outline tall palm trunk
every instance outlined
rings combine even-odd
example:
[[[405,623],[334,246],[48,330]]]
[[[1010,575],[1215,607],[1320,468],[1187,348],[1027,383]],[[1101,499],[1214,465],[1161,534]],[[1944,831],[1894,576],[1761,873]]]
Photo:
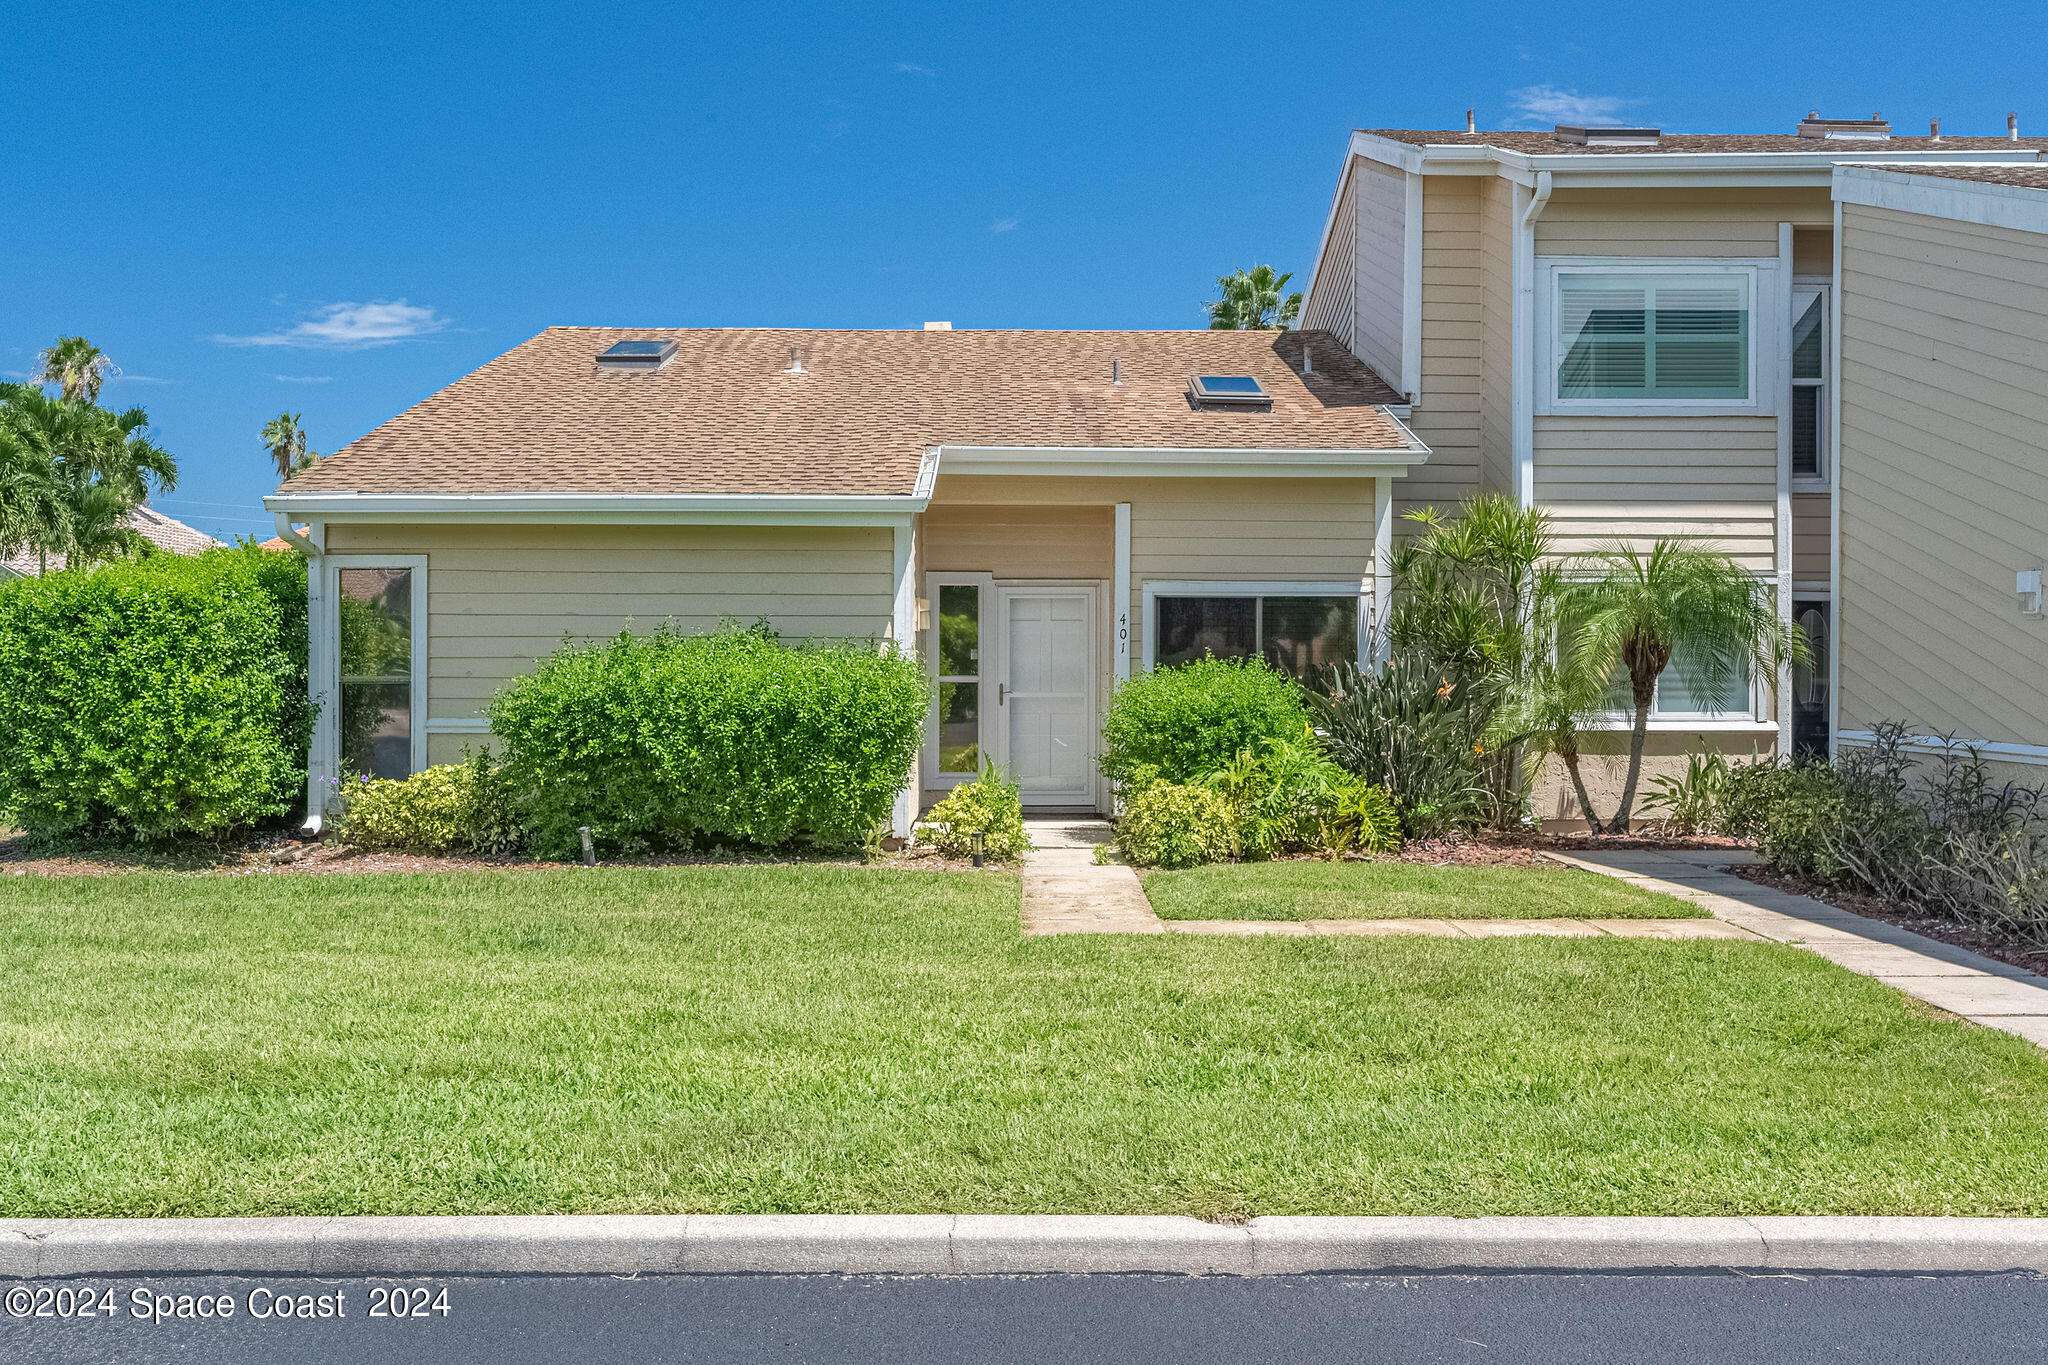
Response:
[[[1616,815],[1608,827],[1607,833],[1622,835],[1629,834],[1632,806],[1639,780],[1647,733],[1647,723],[1654,693],[1655,675],[1646,679],[1637,678],[1634,683],[1635,716],[1631,734],[1628,768]]]
[[[1581,810],[1590,832],[1596,834],[1601,832],[1601,823],[1596,815],[1580,771],[1578,747],[1574,733],[1567,732],[1558,739],[1555,747],[1566,769]]]

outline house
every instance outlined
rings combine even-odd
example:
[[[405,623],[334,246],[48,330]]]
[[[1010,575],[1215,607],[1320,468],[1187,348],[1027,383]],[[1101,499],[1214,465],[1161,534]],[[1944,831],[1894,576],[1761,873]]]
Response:
[[[1973,165],[2037,161],[2044,142],[2006,138],[1898,137],[1883,120],[1828,120],[1812,115],[1784,134],[1667,134],[1653,128],[1559,127],[1547,132],[1364,130],[1351,134],[1304,305],[1303,324],[1333,334],[1404,399],[1395,409],[1433,454],[1394,490],[1396,513],[1497,490],[1549,513],[1565,551],[1684,535],[1717,545],[1769,582],[1785,618],[1802,624],[1827,660],[1831,641],[1847,652],[1790,680],[1757,679],[1750,696],[1711,711],[1667,671],[1655,702],[1646,772],[1670,771],[1701,743],[1742,755],[1826,750],[1836,693],[1828,681],[1888,650],[1886,634],[1853,644],[1854,618],[1831,630],[1842,575],[1877,574],[1885,550],[1848,543],[1838,572],[1833,537],[1836,430],[1864,407],[1836,415],[1833,380],[1838,185],[1894,180],[1917,167],[1966,176]],[[1991,318],[1975,301],[1997,285],[1965,271],[1929,271],[1873,242],[1852,259],[1920,297],[1929,337],[1953,338],[1957,306]],[[1843,724],[1855,727],[1917,695],[1851,686]],[[1929,387],[1958,380],[1920,413],[1956,414],[1955,394],[1981,394],[1986,380],[1929,372]],[[1577,814],[1561,782],[1548,773],[1536,789],[1538,814],[1559,821]],[[1870,410],[1918,426],[1896,394],[1880,403],[1872,373]],[[1969,535],[1959,515],[1927,551],[1938,560]],[[1597,801],[1613,800],[1619,762],[1589,772]],[[1909,501],[1923,494],[1918,471],[1887,486]],[[1961,714],[1918,705],[1926,720]],[[1855,224],[1871,209],[1844,204]],[[1894,517],[1893,536],[1917,523]],[[1995,337],[1974,344],[1998,356]]]
[[[214,538],[145,506],[137,506],[124,519],[125,524],[138,532],[160,551],[181,554],[196,554],[217,544]],[[62,554],[40,555],[36,552],[26,550],[0,559],[0,582],[17,577],[34,577],[46,569],[53,572],[64,568],[65,558]]]
[[[1838,232],[1839,373],[1832,476],[1838,623],[1833,639],[1834,723],[1840,743],[1863,743],[1879,721],[1904,721],[1978,742],[2000,776],[2040,787],[2048,757],[2048,710],[2040,701],[2048,670],[2048,625],[2042,611],[2042,571],[2048,556],[2048,165],[1878,164],[1860,158],[1833,173]]]
[[[1104,699],[1131,671],[1213,652],[1257,653],[1302,676],[1369,648],[1372,607],[1383,599],[1397,490],[1431,455],[1395,414],[1401,398],[1329,332],[977,331],[933,327],[895,331],[550,328],[302,473],[267,499],[283,538],[311,553],[312,688],[325,703],[311,761],[314,788],[343,765],[387,775],[454,758],[487,735],[484,707],[495,691],[562,643],[672,621],[686,630],[764,617],[787,637],[869,637],[917,644],[931,671],[933,710],[916,779],[896,811],[897,828],[989,757],[1005,764],[1033,809],[1104,810],[1108,798],[1096,757]],[[400,646],[371,661],[339,658],[343,610]],[[346,755],[332,717],[367,710],[379,719]]]

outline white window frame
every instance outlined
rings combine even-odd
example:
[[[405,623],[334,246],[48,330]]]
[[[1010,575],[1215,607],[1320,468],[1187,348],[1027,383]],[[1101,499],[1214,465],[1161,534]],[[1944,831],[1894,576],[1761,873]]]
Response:
[[[940,588],[947,586],[972,586],[978,589],[979,656],[977,753],[984,771],[991,756],[991,709],[985,704],[988,684],[1001,678],[999,644],[994,616],[999,606],[994,576],[987,572],[929,571],[925,575],[930,634],[924,652],[927,666],[928,716],[923,752],[924,788],[941,792],[973,780],[979,774],[943,773],[939,765],[939,717],[938,713]]]
[[[1357,665],[1362,668],[1370,668],[1372,592],[1360,581],[1337,582],[1229,581],[1146,581],[1143,590],[1142,623],[1144,672],[1155,668],[1158,623],[1157,600],[1163,597],[1348,597],[1357,601]]]
[[[411,571],[412,624],[411,637],[409,762],[412,773],[427,767],[428,559],[423,555],[328,554],[318,562],[323,578],[323,621],[319,624],[326,642],[316,739],[325,775],[340,774],[339,733],[336,723],[341,693],[340,668],[340,571],[347,569],[406,569]]]
[[[1817,293],[1822,311],[1821,342],[1821,377],[1817,380],[1790,379],[1791,388],[1808,387],[1817,389],[1816,452],[1817,473],[1811,474],[1791,473],[1792,491],[1800,493],[1829,492],[1829,445],[1831,392],[1835,375],[1834,339],[1830,322],[1832,315],[1832,282],[1825,277],[1794,277],[1791,288],[1786,340],[1786,370],[1789,375],[1792,349],[1790,326],[1796,319],[1797,300],[1803,291]],[[1783,420],[1790,424],[1794,410],[1788,393]]]
[[[1777,285],[1779,264],[1776,258],[1709,258],[1577,257],[1537,258],[1537,301],[1534,406],[1536,415],[1669,416],[1743,414],[1774,416],[1781,402],[1759,378],[1777,373],[1776,363],[1786,340],[1776,336],[1780,328],[1760,326],[1762,319],[1788,316],[1789,306],[1776,306],[1783,296]],[[1560,396],[1559,369],[1562,357],[1557,330],[1561,316],[1561,278],[1566,275],[1726,275],[1744,278],[1749,301],[1748,398],[1738,399],[1663,398],[1567,398]]]

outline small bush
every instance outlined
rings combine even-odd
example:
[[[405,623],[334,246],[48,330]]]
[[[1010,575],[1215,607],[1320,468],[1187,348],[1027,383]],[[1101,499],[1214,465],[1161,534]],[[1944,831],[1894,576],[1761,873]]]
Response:
[[[483,753],[462,764],[430,767],[401,780],[355,779],[346,785],[340,834],[347,842],[365,849],[396,849],[423,854],[459,852],[501,855],[516,851],[523,841],[522,821],[508,783]]]
[[[1686,770],[1681,774],[1660,776],[1652,780],[1641,804],[1642,811],[1661,814],[1666,833],[1689,836],[1715,830],[1722,820],[1722,808],[1730,769],[1724,754],[1714,750],[1696,750],[1688,753]]]
[[[1309,718],[1303,689],[1260,659],[1230,660],[1208,658],[1135,676],[1116,689],[1104,718],[1102,771],[1127,794],[1151,780],[1185,785],[1226,767],[1242,750],[1258,751],[1267,740],[1292,740],[1304,734]]]
[[[1226,766],[1199,783],[1222,796],[1231,815],[1233,855],[1251,862],[1283,854],[1308,851],[1337,856],[1356,848],[1382,852],[1399,845],[1399,825],[1384,789],[1363,782],[1327,758],[1305,730],[1299,741],[1267,741],[1261,752],[1242,751]]]
[[[961,784],[929,811],[915,831],[914,841],[954,857],[967,857],[973,853],[972,835],[977,831],[983,832],[983,853],[999,862],[1013,860],[1032,847],[1024,831],[1019,787],[992,764],[972,782]]]
[[[1129,800],[1116,824],[1116,845],[1124,857],[1134,865],[1176,869],[1227,860],[1233,855],[1234,831],[1230,810],[1223,797],[1209,788],[1163,783],[1154,783]]]
[[[245,548],[213,550],[198,556],[159,555],[17,581],[0,590],[0,814],[33,835],[56,840],[159,844],[185,839],[218,839],[293,810],[303,795],[311,708],[305,700],[305,568],[300,559]]]
[[[1485,817],[1491,802],[1480,771],[1483,757],[1470,712],[1453,681],[1420,658],[1410,656],[1392,661],[1373,674],[1346,663],[1335,668],[1333,694],[1318,700],[1317,711],[1326,749],[1338,764],[1364,781],[1384,787],[1397,803],[1405,835],[1424,839],[1456,829],[1475,829]]]
[[[914,655],[861,642],[782,643],[766,627],[724,629],[694,637],[667,630],[591,646],[566,645],[534,672],[509,683],[489,705],[491,728],[503,743],[507,772],[522,794],[540,855],[574,857],[580,846],[579,826],[587,825],[601,850],[622,853],[723,844],[762,848],[802,845],[835,852],[862,846],[887,827],[894,799],[908,780],[927,705],[925,670]]]

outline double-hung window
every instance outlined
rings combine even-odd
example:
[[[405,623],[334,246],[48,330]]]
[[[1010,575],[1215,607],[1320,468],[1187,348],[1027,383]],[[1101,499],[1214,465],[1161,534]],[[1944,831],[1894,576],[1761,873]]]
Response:
[[[1827,322],[1830,307],[1826,286],[1797,284],[1792,290],[1791,381],[1789,420],[1791,431],[1791,471],[1794,478],[1817,481],[1827,477],[1825,458],[1828,371]]]
[[[1356,588],[1340,591],[1333,585],[1237,585],[1188,583],[1150,586],[1150,666],[1169,667],[1206,657],[1231,658],[1258,657],[1305,684],[1320,689],[1332,664],[1358,659],[1362,599]]]
[[[1751,269],[1583,269],[1555,268],[1555,293],[1552,301],[1555,396],[1560,403],[1668,402],[1687,403],[1747,403],[1753,391],[1752,325],[1755,275]]]

